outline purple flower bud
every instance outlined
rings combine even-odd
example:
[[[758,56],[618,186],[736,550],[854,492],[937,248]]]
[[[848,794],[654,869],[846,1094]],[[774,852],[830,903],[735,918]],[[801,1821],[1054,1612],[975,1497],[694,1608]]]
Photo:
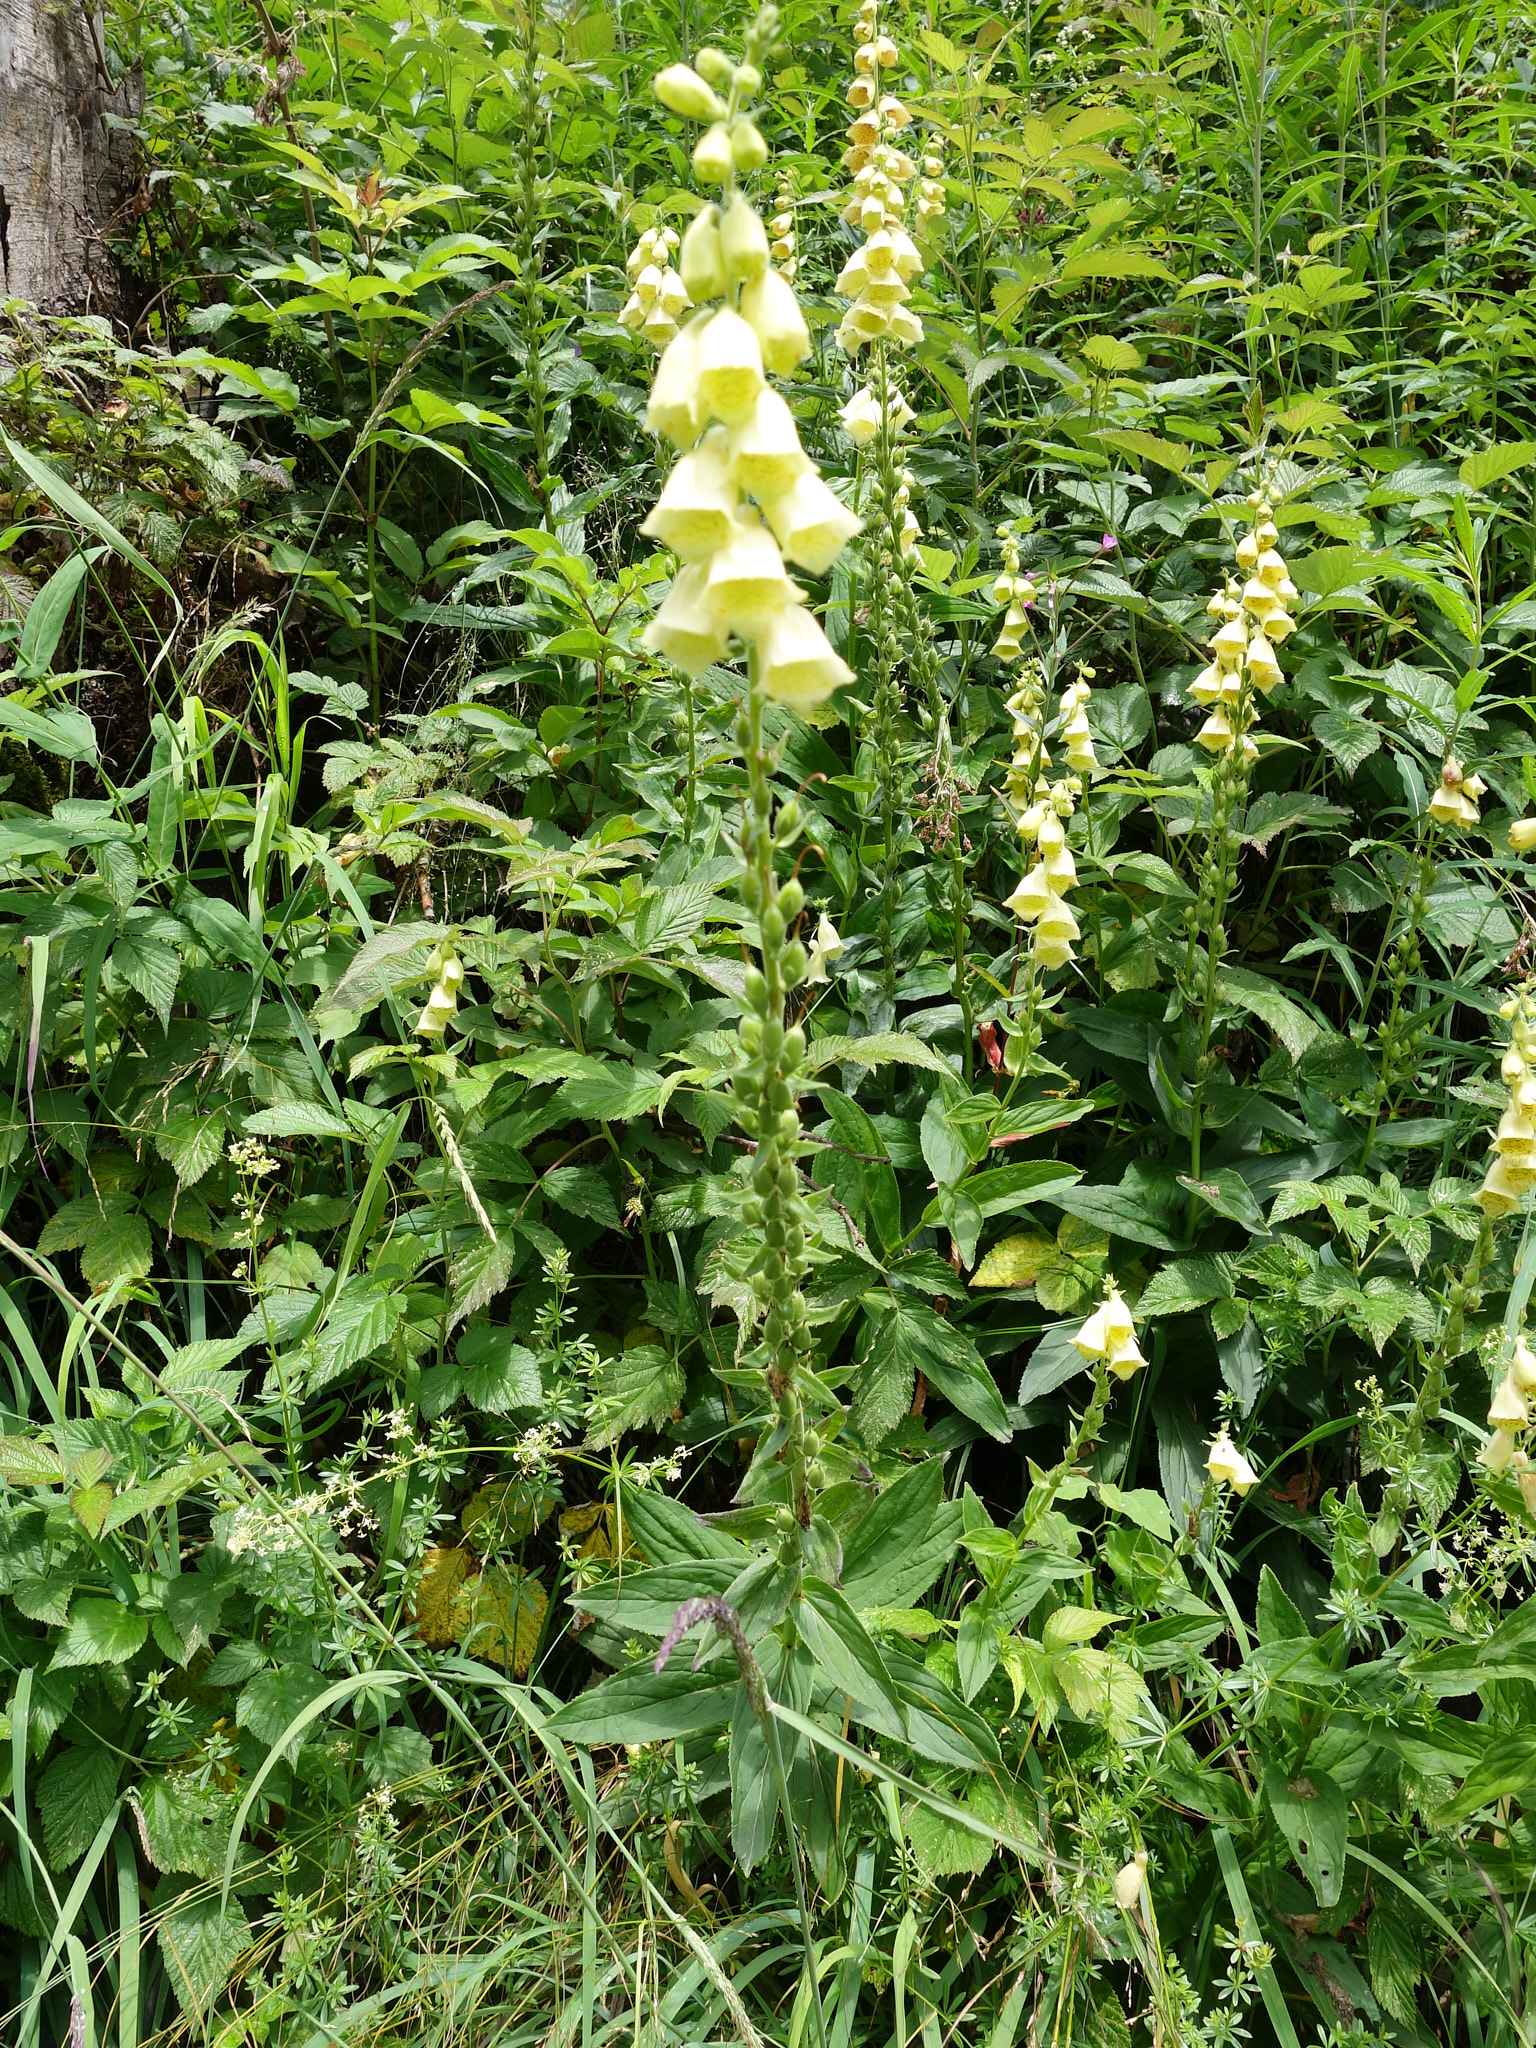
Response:
[[[1117,546],[1116,538],[1111,534],[1107,532],[1102,535],[1100,546],[1100,552],[1106,552],[1113,551]]]

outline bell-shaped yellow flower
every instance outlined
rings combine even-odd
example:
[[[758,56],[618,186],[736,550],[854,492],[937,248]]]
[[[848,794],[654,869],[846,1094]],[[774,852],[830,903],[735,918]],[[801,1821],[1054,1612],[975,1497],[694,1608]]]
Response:
[[[778,615],[798,601],[801,593],[788,577],[773,535],[755,520],[737,519],[731,538],[709,561],[704,602],[720,623],[744,638],[757,639]]]
[[[700,447],[678,458],[659,498],[639,530],[688,563],[703,562],[728,544],[736,530],[737,487],[731,479],[729,453],[723,434],[715,428]]]
[[[791,605],[777,611],[768,622],[758,644],[759,673],[763,688],[772,699],[802,714],[826,701],[833,691],[853,681],[853,671],[839,658],[813,614],[798,605]]]
[[[1233,1442],[1227,1429],[1223,1427],[1211,1443],[1205,1468],[1216,1483],[1228,1485],[1240,1495],[1246,1495],[1257,1482],[1259,1476],[1241,1451]]]
[[[810,335],[797,296],[785,275],[771,268],[749,282],[741,292],[740,313],[757,339],[762,363],[775,375],[787,376],[811,353]]]
[[[668,660],[689,675],[697,675],[726,656],[729,635],[713,612],[703,603],[708,570],[702,563],[684,567],[674,582],[671,590],[641,636],[644,647]]]
[[[763,511],[786,558],[813,575],[826,575],[847,541],[862,529],[863,521],[843,504],[813,468],[808,467],[784,494],[765,501]]]
[[[747,319],[725,307],[708,318],[698,343],[698,373],[699,403],[705,417],[718,419],[734,427],[750,415],[764,386],[763,355],[756,332]]]
[[[796,424],[787,404],[777,392],[764,387],[750,416],[736,429],[731,438],[731,456],[736,484],[762,502],[782,496],[812,466],[801,445]]]

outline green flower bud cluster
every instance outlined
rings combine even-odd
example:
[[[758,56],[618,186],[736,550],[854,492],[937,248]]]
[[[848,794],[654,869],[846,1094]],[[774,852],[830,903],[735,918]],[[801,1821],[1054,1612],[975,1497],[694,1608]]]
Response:
[[[766,4],[748,34],[744,61],[737,65],[722,51],[707,47],[699,51],[695,67],[679,62],[664,68],[654,79],[654,90],[663,105],[682,116],[709,124],[695,145],[692,156],[693,169],[701,183],[727,185],[736,177],[760,170],[768,159],[769,147],[747,108],[763,87],[762,63],[779,27],[778,8]]]
[[[743,845],[745,903],[759,920],[760,964],[747,970],[740,1034],[741,1059],[733,1080],[738,1124],[757,1147],[740,1219],[760,1245],[750,1271],[767,1359],[765,1380],[779,1411],[798,1527],[809,1515],[806,1434],[796,1369],[811,1358],[812,1344],[802,1286],[815,1224],[800,1186],[798,1162],[802,1149],[796,1082],[807,1058],[804,1029],[784,1021],[790,993],[807,977],[808,950],[792,932],[807,903],[799,878],[776,879],[775,853],[792,845],[800,831],[799,804],[792,798],[773,816],[770,755],[763,736],[764,693],[753,661],[753,683],[739,713],[737,737],[747,764],[748,794]]]

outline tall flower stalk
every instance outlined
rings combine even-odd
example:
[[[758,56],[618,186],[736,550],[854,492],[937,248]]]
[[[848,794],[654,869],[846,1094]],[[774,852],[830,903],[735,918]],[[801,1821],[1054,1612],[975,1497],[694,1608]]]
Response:
[[[796,875],[779,880],[777,856],[791,851],[801,831],[796,801],[773,805],[774,752],[765,721],[770,701],[808,712],[853,678],[808,610],[786,564],[823,576],[862,522],[838,500],[802,449],[793,415],[766,375],[788,375],[809,354],[809,333],[792,285],[793,225],[781,204],[769,230],[738,181],[763,167],[769,152],[748,110],[762,86],[762,64],[779,26],[777,9],[765,4],[750,31],[740,65],[711,48],[658,74],[654,88],[665,107],[707,124],[692,153],[696,176],[717,193],[695,216],[678,249],[677,278],[695,312],[664,346],[650,396],[647,423],[679,452],[643,530],[682,564],[643,639],[647,647],[691,675],[727,658],[745,656],[747,675],[736,728],[748,776],[742,842],[744,900],[759,929],[759,962],[747,972],[734,1093],[737,1122],[756,1149],[741,1218],[758,1245],[748,1270],[762,1371],[777,1419],[759,1446],[744,1492],[785,1495],[785,1544],[809,1526],[817,1440],[806,1424],[801,1384],[812,1345],[802,1287],[815,1223],[800,1188],[798,1078],[805,1056],[805,1033],[785,1018],[796,987],[824,973],[837,939],[826,920],[812,959],[793,931],[806,899]],[[659,272],[639,324],[646,329],[667,288],[657,257],[671,252],[653,240],[633,281],[648,267]]]
[[[539,238],[543,209],[539,170],[542,111],[538,0],[523,0],[519,118],[521,130],[516,235],[519,286],[518,297],[523,330],[528,417],[533,443],[532,484],[547,513],[550,489],[547,390],[542,358],[543,286]]]
[[[1071,965],[1080,928],[1067,900],[1077,881],[1075,860],[1067,843],[1067,828],[1083,794],[1084,780],[1099,769],[1087,716],[1094,670],[1079,664],[1074,682],[1062,692],[1054,722],[1050,715],[1050,675],[1039,657],[1023,658],[1023,639],[1037,595],[1032,581],[1022,573],[1018,537],[1010,526],[999,530],[1004,565],[991,590],[995,602],[1005,608],[1002,627],[992,649],[995,659],[1020,663],[1016,685],[1005,704],[1012,720],[1014,749],[1004,784],[1004,802],[1029,860],[1020,881],[1006,901],[1028,938],[1020,979],[1016,978],[1007,1063],[1014,1075],[1028,1071],[1040,1044],[1045,1007],[1041,976]],[[1051,781],[1047,731],[1053,722],[1069,773]],[[1055,631],[1050,634],[1049,659],[1055,663]]]
[[[1210,819],[1195,901],[1189,913],[1187,953],[1180,997],[1193,1013],[1195,1041],[1190,1106],[1190,1176],[1199,1178],[1205,1090],[1216,1061],[1211,1049],[1221,963],[1228,949],[1227,913],[1242,845],[1237,825],[1258,747],[1253,737],[1257,698],[1267,697],[1283,674],[1275,650],[1296,627],[1292,609],[1298,594],[1279,549],[1273,506],[1261,488],[1249,494],[1250,529],[1235,545],[1236,563],[1247,579],[1230,576],[1206,608],[1216,625],[1207,644],[1212,659],[1192,683],[1189,694],[1208,713],[1195,740],[1215,757],[1210,777]]]
[[[841,418],[852,441],[871,455],[866,501],[873,535],[868,613],[874,662],[871,726],[880,809],[881,855],[878,933],[887,998],[894,992],[896,973],[894,930],[903,804],[900,671],[904,642],[936,741],[942,718],[936,659],[918,614],[911,578],[920,526],[910,502],[915,479],[902,462],[898,440],[913,414],[892,373],[892,351],[914,347],[923,337],[922,321],[909,304],[912,283],[926,265],[903,220],[915,185],[913,219],[920,228],[943,211],[942,164],[935,156],[920,165],[898,143],[913,119],[900,97],[882,88],[882,76],[899,64],[899,47],[882,29],[879,0],[861,0],[854,25],[854,75],[844,97],[853,114],[842,163],[852,176],[842,218],[865,237],[841,269],[836,288],[849,302],[836,336],[852,360],[870,349],[868,377],[843,408]]]

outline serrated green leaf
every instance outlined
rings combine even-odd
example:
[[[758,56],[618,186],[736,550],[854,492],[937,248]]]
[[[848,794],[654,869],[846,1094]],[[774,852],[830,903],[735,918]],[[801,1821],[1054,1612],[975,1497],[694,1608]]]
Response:
[[[66,1631],[53,1656],[51,1669],[120,1664],[130,1660],[148,1639],[148,1620],[111,1599],[83,1598],[74,1602]]]

